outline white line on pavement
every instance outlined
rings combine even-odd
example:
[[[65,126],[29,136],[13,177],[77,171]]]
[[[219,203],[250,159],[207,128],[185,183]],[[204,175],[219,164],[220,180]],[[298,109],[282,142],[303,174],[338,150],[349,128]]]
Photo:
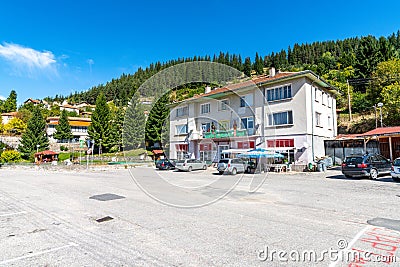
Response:
[[[33,257],[44,254],[57,251],[63,249],[70,247],[77,247],[78,245],[72,242],[68,243],[70,244],[64,246],[47,250],[42,251],[40,252],[32,253],[28,255],[23,256],[7,260],[2,261],[1,260],[0,265],[6,264],[20,260]]]
[[[342,252],[344,252],[339,255],[341,256],[346,252],[352,248],[352,247],[360,238],[370,227],[369,225],[364,228],[356,235]],[[331,262],[331,265],[330,263],[329,267],[333,267],[337,265],[338,262],[342,261],[342,257],[339,257],[335,262]]]
[[[5,214],[0,214],[0,217],[6,217],[16,215],[22,214],[26,214],[28,212],[24,211],[19,211],[21,212],[16,212]]]

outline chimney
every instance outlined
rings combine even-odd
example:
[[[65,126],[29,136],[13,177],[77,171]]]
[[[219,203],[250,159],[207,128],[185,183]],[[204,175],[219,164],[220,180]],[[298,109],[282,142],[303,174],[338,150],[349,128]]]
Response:
[[[269,77],[274,77],[276,75],[276,71],[274,67],[271,67],[269,70]]]
[[[211,91],[211,87],[207,85],[205,88],[205,93],[210,93]]]

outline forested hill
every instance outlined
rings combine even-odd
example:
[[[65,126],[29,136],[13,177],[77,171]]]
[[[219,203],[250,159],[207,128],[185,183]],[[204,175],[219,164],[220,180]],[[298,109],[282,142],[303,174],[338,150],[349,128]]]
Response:
[[[347,79],[350,82],[355,111],[361,111],[369,105],[380,97],[380,92],[369,88],[370,81],[374,80],[374,74],[379,63],[395,58],[399,58],[400,52],[400,31],[387,37],[378,37],[371,36],[357,37],[334,41],[326,41],[302,44],[296,44],[280,51],[266,55],[256,54],[254,60],[249,57],[244,58],[240,55],[220,52],[219,55],[209,56],[195,56],[191,58],[180,58],[163,63],[154,63],[144,69],[140,68],[133,74],[123,74],[118,78],[106,83],[105,85],[101,84],[83,92],[77,92],[67,96],[58,96],[46,98],[50,101],[68,99],[71,103],[84,101],[94,104],[99,93],[104,92],[108,101],[117,99],[121,104],[126,105],[137,88],[147,79],[162,69],[184,62],[193,61],[211,61],[226,64],[244,72],[247,76],[261,74],[268,68],[272,67],[284,71],[297,71],[309,69],[328,80],[345,95],[347,94]],[[345,108],[346,101],[339,99],[339,108]],[[153,92],[139,92],[143,96],[151,96]]]

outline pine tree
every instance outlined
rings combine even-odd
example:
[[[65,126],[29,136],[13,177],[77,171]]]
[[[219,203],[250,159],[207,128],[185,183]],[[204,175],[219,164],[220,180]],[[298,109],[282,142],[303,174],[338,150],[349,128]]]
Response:
[[[17,95],[15,90],[12,90],[10,93],[10,94],[6,100],[4,101],[3,108],[3,112],[15,112],[17,109]]]
[[[92,115],[91,120],[91,124],[88,128],[88,134],[91,139],[94,140],[96,145],[100,145],[101,142],[102,152],[108,152],[113,145],[112,134],[111,115],[110,110],[106,101],[105,95],[101,92],[98,97],[96,101],[96,107]]]
[[[72,138],[73,136],[71,131],[71,127],[68,120],[68,112],[64,109],[62,111],[60,116],[58,125],[54,128],[56,129],[56,133],[54,134],[54,138],[58,140],[68,140]]]
[[[124,107],[120,106],[116,108],[113,114],[112,132],[113,138],[112,137],[113,145],[111,149],[110,148],[111,152],[113,152],[120,151],[123,143],[123,134],[124,124],[125,112]],[[144,126],[144,121],[143,124]]]
[[[254,68],[257,74],[259,75],[263,73],[263,62],[261,56],[260,58],[257,52],[256,53],[255,61],[254,65]]]
[[[165,94],[161,97],[160,97],[153,107],[146,122],[146,127],[145,138],[149,146],[153,146],[156,143],[161,143],[161,138],[162,130],[164,123],[168,116],[169,112],[169,108],[167,107],[169,96],[169,94]]]
[[[123,137],[122,135],[124,148],[126,150],[136,149],[140,147],[144,147],[145,135],[146,120],[143,108],[139,101],[139,94],[140,93],[136,92],[130,103],[131,104],[127,107],[123,129]]]
[[[38,107],[34,107],[33,111],[32,116],[28,121],[27,128],[21,139],[21,143],[19,147],[20,152],[22,153],[25,158],[29,158],[36,150],[42,151],[48,148],[49,144],[48,138],[46,134],[45,129],[46,123],[42,115],[41,111]]]
[[[249,77],[251,76],[251,72],[252,68],[251,63],[251,59],[248,57],[246,57],[245,60],[243,72]]]

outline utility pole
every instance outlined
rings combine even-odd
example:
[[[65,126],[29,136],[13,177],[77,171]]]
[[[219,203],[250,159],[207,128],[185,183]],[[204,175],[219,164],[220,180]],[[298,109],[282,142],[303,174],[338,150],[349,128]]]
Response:
[[[376,105],[377,104],[373,105],[375,112],[375,128],[378,128],[377,113],[377,106]]]
[[[380,127],[383,127],[382,112],[383,103],[379,102],[378,105],[378,106],[380,109]]]
[[[352,117],[351,104],[351,100],[350,91],[349,82],[347,79],[347,87],[348,91],[347,89],[348,95],[348,104],[349,114],[349,118],[350,122],[352,121]]]

